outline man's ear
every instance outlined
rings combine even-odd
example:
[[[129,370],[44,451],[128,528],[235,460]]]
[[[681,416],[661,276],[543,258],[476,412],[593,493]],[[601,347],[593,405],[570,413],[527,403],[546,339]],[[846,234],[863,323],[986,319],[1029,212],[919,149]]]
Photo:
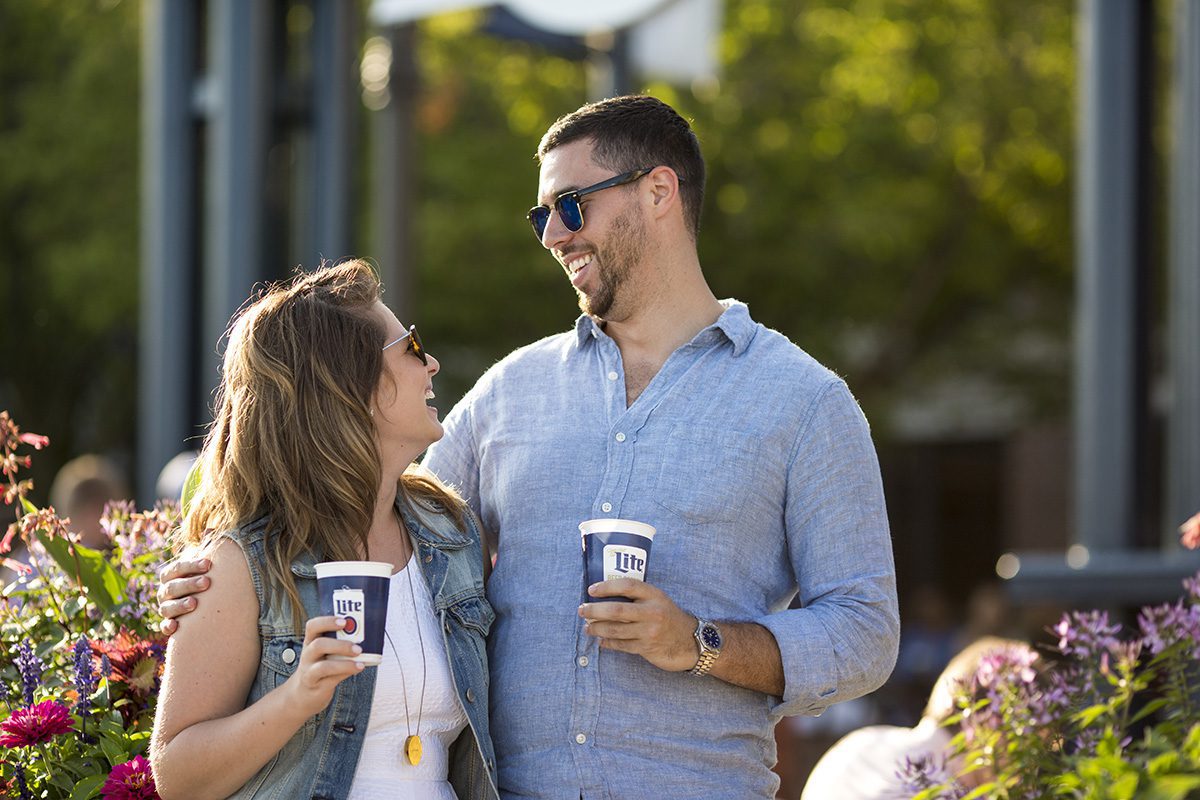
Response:
[[[670,167],[660,166],[655,168],[644,177],[650,190],[651,203],[656,217],[663,216],[675,205],[679,202],[679,186],[677,174]]]

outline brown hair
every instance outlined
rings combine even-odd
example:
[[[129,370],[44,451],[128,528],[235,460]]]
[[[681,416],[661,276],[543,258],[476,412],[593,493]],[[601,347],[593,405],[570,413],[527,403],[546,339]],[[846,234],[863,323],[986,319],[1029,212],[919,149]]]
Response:
[[[628,95],[594,102],[560,118],[544,134],[537,151],[539,161],[554,149],[578,140],[589,140],[593,148],[593,161],[618,173],[664,165],[674,170],[679,180],[685,222],[694,240],[698,234],[706,179],[706,170],[698,139],[687,121],[670,106],[657,98],[643,95]]]
[[[382,372],[385,326],[371,311],[382,294],[378,278],[367,261],[352,260],[300,274],[288,283],[269,286],[252,299],[231,321],[212,423],[199,458],[200,483],[178,538],[184,545],[212,546],[222,533],[266,515],[269,519],[267,557],[268,589],[282,588],[290,602],[298,631],[303,628],[302,606],[290,567],[302,552],[333,561],[369,558],[367,537],[381,476],[380,456],[369,409]],[[406,471],[397,490],[406,506],[417,500],[444,506],[462,528],[463,502],[433,476],[414,465]]]

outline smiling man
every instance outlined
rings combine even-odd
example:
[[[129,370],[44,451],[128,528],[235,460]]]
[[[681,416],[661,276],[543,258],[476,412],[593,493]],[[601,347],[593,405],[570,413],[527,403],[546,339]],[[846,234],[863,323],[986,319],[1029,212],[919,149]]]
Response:
[[[637,800],[647,798],[775,798],[773,725],[784,715],[811,714],[874,690],[886,680],[895,662],[899,630],[893,558],[876,455],[866,421],[844,382],[781,335],[753,321],[744,303],[716,299],[703,276],[696,245],[706,175],[699,144],[687,121],[653,97],[629,96],[592,103],[558,120],[540,141],[537,204],[527,215],[536,237],[566,273],[583,311],[572,330],[521,348],[491,368],[445,418],[443,435],[423,463],[460,491],[482,520],[498,558],[486,590],[497,616],[487,641],[491,676],[491,726],[500,794],[506,798]],[[657,529],[645,583],[621,579],[585,587],[578,523],[605,516],[648,522]],[[204,578],[172,580],[159,594],[177,598],[206,586]],[[161,611],[172,618],[195,607],[193,598],[164,601]],[[195,563],[174,564],[163,577],[195,573]],[[633,602],[601,602],[617,595]]]
[[[656,98],[633,96],[593,103],[557,121],[540,141],[537,205],[527,215],[537,239],[565,271],[583,312],[573,329],[518,350],[489,370],[446,418],[446,434],[423,463],[461,489],[493,535],[497,562],[487,590],[498,616],[489,640],[493,728],[502,796],[549,798],[774,798],[777,787],[773,726],[784,714],[811,714],[879,687],[894,665],[899,627],[891,547],[876,456],[865,420],[844,383],[781,335],[754,322],[744,304],[716,299],[703,276],[696,245],[706,175],[698,141],[685,119]],[[620,580],[584,587],[577,524],[595,517],[624,517],[657,527],[646,583]],[[633,603],[598,602],[615,594]],[[802,608],[788,609],[798,590]]]

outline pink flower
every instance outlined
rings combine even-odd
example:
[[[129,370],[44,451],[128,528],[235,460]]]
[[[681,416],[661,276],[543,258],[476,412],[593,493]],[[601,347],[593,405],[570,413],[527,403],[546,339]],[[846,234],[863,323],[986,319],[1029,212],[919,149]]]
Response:
[[[74,724],[67,707],[55,701],[47,700],[32,706],[14,711],[12,715],[0,725],[4,733],[0,737],[0,746],[9,747],[23,747],[46,742],[55,736],[74,730]]]
[[[1199,512],[1187,521],[1180,527],[1181,539],[1183,546],[1189,549],[1195,549],[1200,548],[1200,513]]]
[[[47,446],[50,440],[47,436],[26,432],[18,435],[19,442],[32,446],[35,450],[40,450]]]
[[[131,760],[114,767],[101,789],[101,797],[105,800],[160,800],[149,763],[141,754]]]

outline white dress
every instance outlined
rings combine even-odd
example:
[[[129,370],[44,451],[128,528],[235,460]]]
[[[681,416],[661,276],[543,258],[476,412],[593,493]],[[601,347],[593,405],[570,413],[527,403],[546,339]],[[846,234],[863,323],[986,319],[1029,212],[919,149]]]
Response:
[[[455,690],[440,627],[431,598],[415,558],[411,558],[405,568],[391,576],[386,627],[391,644],[385,639],[382,663],[377,668],[376,684],[363,746],[348,797],[353,800],[458,800],[447,779],[449,747],[469,723]],[[406,738],[417,731],[418,715],[423,754],[418,766],[409,764],[404,751]],[[423,638],[425,662],[424,700],[422,705],[422,660],[417,631],[418,623]],[[407,720],[405,710],[405,690],[408,700]],[[412,570],[410,591],[408,570]]]

